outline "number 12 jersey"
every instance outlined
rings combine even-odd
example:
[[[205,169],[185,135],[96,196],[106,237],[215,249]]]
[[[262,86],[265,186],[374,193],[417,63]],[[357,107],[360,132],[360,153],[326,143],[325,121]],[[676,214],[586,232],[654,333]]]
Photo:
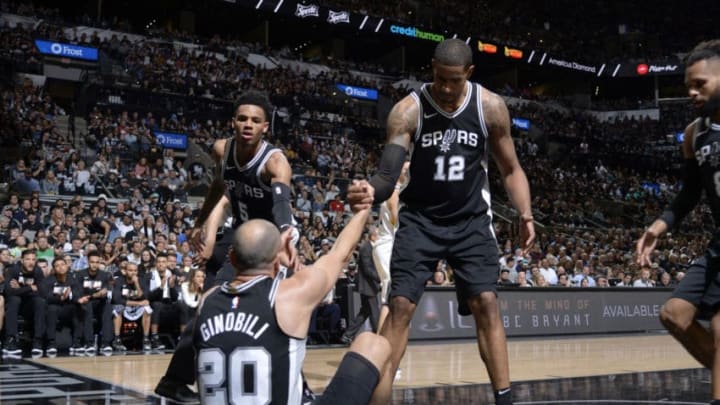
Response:
[[[427,216],[436,220],[449,221],[485,214],[490,215],[490,194],[487,176],[488,164],[487,130],[483,113],[482,98],[483,89],[480,85],[467,81],[466,86],[466,96],[458,109],[450,114],[436,104],[430,93],[430,84],[424,84],[419,91],[411,93],[418,106],[418,116],[417,129],[411,142],[410,179],[408,186],[401,194],[401,199],[409,209],[419,210]]]

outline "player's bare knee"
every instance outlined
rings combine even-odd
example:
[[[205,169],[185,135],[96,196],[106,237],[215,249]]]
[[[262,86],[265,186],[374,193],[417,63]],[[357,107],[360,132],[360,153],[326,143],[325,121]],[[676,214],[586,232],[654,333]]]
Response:
[[[382,370],[390,357],[392,351],[389,341],[385,338],[379,335],[368,332],[365,332],[357,336],[350,347],[350,350],[363,356],[380,370]]]
[[[694,319],[694,313],[686,309],[683,304],[670,300],[663,305],[660,311],[660,320],[664,327],[670,331],[685,332],[690,326]]]
[[[390,305],[390,312],[392,319],[393,323],[405,325],[405,324],[409,325],[415,310],[416,304],[412,302],[406,297],[397,296],[392,298]]]
[[[475,314],[486,316],[493,316],[497,315],[497,298],[495,293],[491,291],[487,291],[473,297],[468,300],[468,304],[471,310]]]
[[[716,313],[712,318],[710,322],[710,328],[713,338],[714,342],[714,346],[716,350],[720,347],[720,313]]]

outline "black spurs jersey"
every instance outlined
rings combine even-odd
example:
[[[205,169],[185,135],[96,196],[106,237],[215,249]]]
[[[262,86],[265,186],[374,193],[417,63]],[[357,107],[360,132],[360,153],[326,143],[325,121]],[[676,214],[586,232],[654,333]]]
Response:
[[[225,149],[225,155],[223,159],[223,170],[222,174],[226,189],[226,193],[231,202],[233,221],[233,229],[249,219],[265,219],[274,223],[272,211],[273,201],[270,185],[263,182],[260,177],[261,172],[270,156],[274,153],[281,153],[280,149],[274,147],[266,141],[261,141],[261,145],[258,151],[252,159],[244,165],[239,165],[236,156],[236,141],[234,137],[227,140],[229,144]]]
[[[461,106],[453,113],[445,112],[435,103],[430,94],[430,84],[424,84],[419,91],[411,93],[419,108],[417,130],[411,142],[410,179],[407,187],[401,194],[401,199],[409,209],[419,210],[430,218],[445,221],[483,214],[491,215],[489,186],[487,176],[488,167],[487,132],[482,107],[482,87],[478,84],[467,82],[467,94]]]
[[[693,150],[700,170],[703,188],[705,192],[712,214],[716,226],[720,226],[720,124],[711,123],[709,118],[696,120],[696,132],[693,141]],[[716,232],[715,239],[719,236]]]
[[[211,292],[205,299],[197,316],[194,337],[194,344],[197,351],[197,378],[202,404],[300,404],[302,397],[302,385],[301,370],[305,355],[306,341],[290,337],[279,328],[275,315],[274,300],[280,278],[273,279],[266,276],[259,276],[234,289],[228,282]]]

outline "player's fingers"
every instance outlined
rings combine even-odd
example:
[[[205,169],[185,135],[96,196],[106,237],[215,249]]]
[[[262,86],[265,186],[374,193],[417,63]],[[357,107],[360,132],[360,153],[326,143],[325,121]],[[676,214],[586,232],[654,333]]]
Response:
[[[371,207],[371,204],[355,204],[351,206],[351,210],[355,213],[357,213],[363,210],[368,209]]]
[[[365,190],[361,188],[352,188],[348,189],[348,196],[358,197],[360,196],[364,196],[368,194],[367,190]]]
[[[644,234],[636,243],[636,253],[638,257],[638,259],[641,255],[643,250],[644,240]]]
[[[638,265],[643,265],[646,255],[643,248],[642,247],[638,247],[636,261]]]

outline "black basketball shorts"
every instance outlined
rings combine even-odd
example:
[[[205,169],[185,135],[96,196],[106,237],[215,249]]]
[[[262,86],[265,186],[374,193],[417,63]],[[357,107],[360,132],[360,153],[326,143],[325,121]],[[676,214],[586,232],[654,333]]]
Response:
[[[391,260],[391,286],[390,297],[402,296],[417,304],[423,293],[427,281],[435,271],[439,260],[446,259],[449,265],[453,268],[460,313],[467,316],[470,312],[466,304],[468,299],[488,291],[495,292],[499,271],[499,252],[490,217],[484,215],[465,219],[449,224],[440,224],[431,220],[415,210],[403,209],[399,216],[399,227],[396,233]]]
[[[679,298],[689,302],[696,306],[699,310],[699,317],[708,319],[720,309],[720,258],[711,259],[708,252],[706,255],[693,261],[686,274],[672,294],[672,298]]]
[[[336,372],[322,396],[313,401],[313,405],[334,405],[338,404],[359,405],[364,405],[369,403],[375,388],[379,382],[380,372],[371,362],[361,355],[355,352],[349,351],[344,356]]]

